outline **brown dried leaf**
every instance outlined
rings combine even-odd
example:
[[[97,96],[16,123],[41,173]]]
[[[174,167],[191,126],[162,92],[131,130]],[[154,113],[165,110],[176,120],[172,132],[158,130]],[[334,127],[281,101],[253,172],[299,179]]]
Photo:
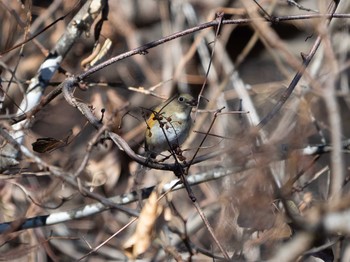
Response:
[[[158,217],[162,212],[163,208],[159,203],[158,198],[158,192],[153,191],[141,212],[135,233],[129,238],[123,246],[127,256],[133,259],[143,253],[148,249],[151,244],[152,238],[152,234],[156,221]]]

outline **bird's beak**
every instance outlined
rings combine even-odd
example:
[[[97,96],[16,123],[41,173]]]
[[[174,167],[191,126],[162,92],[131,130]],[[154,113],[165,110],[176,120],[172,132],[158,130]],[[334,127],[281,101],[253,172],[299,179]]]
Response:
[[[189,101],[188,100],[187,104],[192,107],[198,106],[197,105],[197,100],[195,99],[193,99]]]

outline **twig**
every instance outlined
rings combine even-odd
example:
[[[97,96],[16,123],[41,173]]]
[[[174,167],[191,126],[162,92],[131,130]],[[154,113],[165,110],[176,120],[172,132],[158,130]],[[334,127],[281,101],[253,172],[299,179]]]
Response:
[[[264,127],[280,110],[284,104],[288,99],[294,90],[299,81],[303,75],[305,71],[315,54],[322,40],[322,36],[318,36],[308,54],[302,54],[302,58],[303,60],[299,70],[298,71],[295,75],[288,87],[289,88],[285,89],[281,96],[279,100],[274,106],[272,110],[264,117],[258,125],[257,128],[260,129]],[[336,6],[332,7],[334,8],[330,8],[330,13],[333,15],[336,9]],[[331,20],[329,20],[328,25],[330,21]]]
[[[230,261],[230,258],[228,254],[219,241],[216,237],[213,229],[210,224],[205,215],[201,209],[198,203],[197,202],[193,202],[194,205],[198,213],[202,219],[214,241],[217,245],[227,261]]]
[[[198,109],[200,102],[200,101],[203,96],[204,89],[206,85],[212,62],[214,55],[217,39],[220,33],[224,15],[223,13],[217,13],[216,15],[216,19],[218,22],[217,28],[216,29],[214,43],[212,49],[208,66],[206,72],[205,78],[198,96],[197,103],[197,108],[195,109]],[[196,113],[197,115],[197,110]]]
[[[67,173],[56,167],[52,166],[48,164],[40,158],[32,153],[29,149],[24,146],[20,144],[4,129],[2,125],[0,125],[0,135],[5,138],[5,140],[24,155],[32,160],[39,166],[44,167],[49,170],[51,174],[67,183],[68,184],[77,189],[79,189],[85,194],[90,197],[99,201],[104,205],[118,209],[131,215],[137,216],[136,212],[128,208],[117,205],[107,199],[103,197],[98,194],[92,192],[84,187],[80,188],[78,184],[74,179],[72,174]]]
[[[77,261],[81,261],[85,258],[92,254],[93,253],[97,251],[104,245],[127,228],[139,218],[133,218],[121,228],[113,234],[100,244],[98,245],[85,255],[77,260]]]

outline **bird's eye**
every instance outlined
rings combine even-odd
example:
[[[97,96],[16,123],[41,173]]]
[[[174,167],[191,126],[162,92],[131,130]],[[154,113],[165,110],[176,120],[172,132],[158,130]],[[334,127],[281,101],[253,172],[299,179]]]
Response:
[[[180,96],[178,99],[179,102],[184,102],[185,101],[184,97]]]

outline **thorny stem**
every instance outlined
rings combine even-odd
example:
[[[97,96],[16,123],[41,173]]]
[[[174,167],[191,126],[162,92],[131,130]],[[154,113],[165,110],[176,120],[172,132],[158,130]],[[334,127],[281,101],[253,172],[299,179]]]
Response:
[[[219,241],[215,235],[214,231],[206,217],[201,209],[191,188],[186,178],[184,170],[181,166],[177,159],[173,148],[172,147],[170,142],[166,134],[163,125],[161,128],[169,146],[171,153],[175,161],[176,166],[178,167],[174,172],[175,175],[180,178],[188,194],[188,195],[197,211],[213,239],[226,259],[229,260],[229,258],[228,254]],[[224,109],[224,107],[216,112],[214,117],[215,117],[210,126],[208,132],[209,132],[213,125],[217,115],[217,113],[222,112],[220,111]],[[187,170],[186,174],[188,174],[188,171],[194,158],[192,158]],[[206,138],[208,134],[206,134],[206,135],[202,141],[202,144]],[[198,153],[199,149],[202,146],[199,146],[197,152],[196,150],[196,154]]]
[[[155,120],[159,122],[159,126],[162,130],[163,134],[167,141],[168,146],[172,156],[175,162],[175,168],[173,171],[176,177],[180,178],[180,179],[184,186],[188,194],[188,195],[192,202],[196,202],[196,198],[191,188],[186,179],[183,167],[182,166],[177,159],[175,151],[168,138],[164,129],[164,123],[160,121],[162,120],[160,117],[160,112],[161,111],[153,113],[155,114]],[[172,122],[168,122],[171,127],[176,135],[177,137],[176,130],[171,123]]]

